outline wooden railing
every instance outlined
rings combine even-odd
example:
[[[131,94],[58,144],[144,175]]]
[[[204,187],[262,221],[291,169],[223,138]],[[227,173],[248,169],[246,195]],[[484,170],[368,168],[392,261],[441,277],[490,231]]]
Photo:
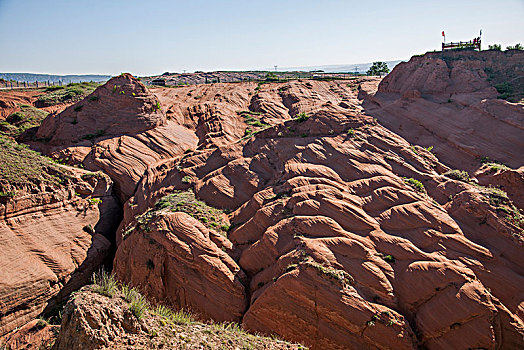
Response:
[[[464,42],[461,41],[459,42],[442,43],[442,51],[446,50],[465,49],[476,49],[481,50],[481,41],[480,37],[479,37],[472,40]]]

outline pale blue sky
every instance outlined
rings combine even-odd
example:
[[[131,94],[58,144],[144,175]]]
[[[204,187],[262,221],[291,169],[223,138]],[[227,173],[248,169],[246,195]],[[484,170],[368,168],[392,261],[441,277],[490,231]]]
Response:
[[[117,74],[124,71],[139,75],[159,74],[165,71],[183,71],[228,69],[239,70],[259,68],[310,66],[360,63],[382,60],[407,59],[413,55],[440,48],[442,30],[446,31],[447,41],[468,40],[478,35],[479,29],[483,29],[483,44],[501,43],[503,47],[520,42],[524,44],[524,0],[428,1],[421,0],[405,1],[278,0],[253,1],[249,0],[206,1],[202,0],[125,0],[0,0],[0,72],[24,72],[62,74],[90,73]]]

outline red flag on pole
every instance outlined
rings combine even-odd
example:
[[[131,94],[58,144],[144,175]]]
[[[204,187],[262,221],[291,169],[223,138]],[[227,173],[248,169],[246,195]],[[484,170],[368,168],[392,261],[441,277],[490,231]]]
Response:
[[[442,36],[445,37],[445,34],[443,30],[442,32]]]

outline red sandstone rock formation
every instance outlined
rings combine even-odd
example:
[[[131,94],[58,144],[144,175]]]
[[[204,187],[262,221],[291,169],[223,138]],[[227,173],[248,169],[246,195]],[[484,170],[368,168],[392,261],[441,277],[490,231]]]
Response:
[[[438,52],[414,57],[408,62],[397,65],[393,70],[380,84],[377,92],[370,90],[363,94],[366,113],[377,118],[381,124],[402,136],[412,143],[426,147],[433,146],[433,150],[442,162],[454,168],[465,169],[472,173],[480,167],[478,159],[485,156],[502,162],[515,169],[524,165],[522,154],[524,149],[524,105],[496,98],[500,95],[494,87],[496,80],[516,84],[515,89],[521,89],[523,73],[522,66],[524,51],[485,51],[479,52],[463,51],[461,52]]]
[[[140,179],[147,168],[161,159],[175,156],[196,145],[196,137],[186,128],[168,121],[157,98],[147,90],[143,84],[128,73],[113,78],[77,104],[69,107],[60,114],[51,114],[44,120],[35,137],[39,140],[49,140],[45,142],[33,143],[34,147],[55,157],[67,160],[71,164],[82,164],[91,171],[101,170],[110,175],[115,183],[117,193],[123,202],[134,193],[136,184]]]
[[[515,205],[501,192],[452,178],[449,167],[476,170],[475,156],[486,155],[514,167],[522,166],[522,106],[498,100],[482,72],[484,65],[470,58],[463,63],[430,56],[412,59],[383,81],[378,94],[372,96],[377,81],[297,81],[256,85],[252,83],[207,85],[154,90],[166,112],[166,124],[128,136],[124,127],[116,133],[94,139],[92,144],[56,144],[48,151],[71,156],[91,169],[104,169],[117,183],[125,200],[124,218],[116,237],[119,245],[114,264],[115,275],[144,291],[152,300],[192,310],[202,318],[241,321],[246,329],[305,343],[315,349],[336,348],[375,349],[519,348],[524,346],[524,283],[523,234],[524,220],[510,220],[505,211]],[[209,206],[225,210],[232,225],[225,239],[175,206],[160,208],[154,205],[168,193],[190,189]],[[413,142],[428,146],[441,137],[448,140],[434,147],[438,157],[378,124],[375,117]],[[72,112],[67,110],[58,120],[56,131]],[[509,63],[521,56],[503,56]],[[105,94],[111,93],[112,79],[105,88]],[[116,116],[103,115],[109,125]],[[130,85],[141,86],[126,75]],[[128,98],[129,89],[119,98]],[[165,131],[171,126],[180,132]]]
[[[51,325],[41,319],[36,319],[27,323],[5,338],[4,340],[0,339],[0,346],[6,350],[18,350],[20,349],[29,350],[51,349],[53,345],[60,328],[58,325]]]
[[[213,207],[231,209],[230,220],[236,227],[227,236],[233,244],[231,255],[248,278],[244,288],[250,301],[242,323],[247,329],[268,334],[276,333],[290,340],[302,342],[314,348],[415,348],[520,347],[524,341],[522,275],[522,231],[489,203],[491,191],[442,176],[449,168],[438,162],[434,155],[420,147],[415,147],[359,112],[359,105],[349,108],[342,105],[357,104],[356,93],[341,84],[317,82],[262,85],[250,104],[271,127],[243,141],[187,155],[180,159],[168,160],[149,170],[125,209],[124,227],[172,189],[184,190],[190,185],[181,180],[189,177],[197,196]],[[170,269],[147,271],[148,258],[179,266],[179,255],[164,258],[168,247],[194,246],[187,239],[159,246],[146,240],[152,232],[162,234],[153,228],[151,232],[135,231],[121,244],[114,263],[117,276],[143,288],[156,300],[172,300],[174,306],[190,308],[205,315],[205,303],[183,302],[178,290],[203,279],[200,263],[184,274],[190,279],[175,286],[164,283],[176,279],[164,276]],[[210,291],[193,289],[193,299],[222,293],[220,283]],[[300,111],[312,116],[303,122],[288,119]],[[192,227],[189,217],[180,215],[180,227]],[[420,181],[426,189],[410,187],[410,178]],[[174,234],[180,239],[177,228],[163,234],[167,238]],[[220,266],[208,260],[208,270]],[[143,282],[151,279],[157,281],[148,286]],[[149,243],[153,248],[141,253]]]
[[[92,274],[104,261],[108,256],[110,245],[109,238],[112,234],[119,216],[116,199],[112,197],[112,183],[108,176],[103,174],[90,174],[81,170],[67,170],[72,177],[63,185],[56,186],[48,185],[17,188],[16,195],[12,198],[2,198],[0,204],[0,243],[2,250],[0,257],[0,337],[43,313],[50,311],[73,291],[77,289],[87,282]]]

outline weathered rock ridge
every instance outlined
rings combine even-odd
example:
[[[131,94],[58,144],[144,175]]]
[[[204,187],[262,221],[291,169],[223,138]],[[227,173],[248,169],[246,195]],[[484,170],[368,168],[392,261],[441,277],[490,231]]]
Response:
[[[113,78],[97,89],[83,100],[58,114],[51,114],[44,120],[34,137],[41,142],[32,143],[33,147],[56,158],[62,159],[73,165],[80,164],[92,171],[101,170],[110,175],[115,183],[115,190],[123,202],[134,193],[136,185],[147,168],[163,158],[173,157],[196,147],[196,137],[184,127],[168,121],[157,98],[139,81],[127,73]]]
[[[437,52],[411,58],[409,62],[401,63],[381,82],[376,93],[372,90],[362,94],[367,98],[364,104],[367,114],[377,118],[381,124],[402,136],[412,143],[426,147],[433,146],[433,150],[442,162],[454,168],[464,169],[473,172],[479,168],[479,158],[485,157],[502,162],[513,168],[518,168],[524,165],[524,140],[522,136],[524,132],[524,105],[505,101],[495,87],[499,89],[516,90],[521,89],[524,82],[524,51],[510,50],[505,52],[493,51],[473,52],[469,51],[453,52]]]
[[[118,221],[120,211],[116,201],[112,194],[112,183],[108,176],[101,173],[90,173],[77,169],[63,169],[68,175],[63,179],[64,183],[55,185],[42,183],[42,187],[31,185],[9,188],[14,195],[0,198],[0,244],[2,251],[0,258],[0,337],[35,318],[43,312],[49,312],[72,292],[88,282],[91,275],[107,258],[110,250],[110,240],[114,235],[115,225]]]

